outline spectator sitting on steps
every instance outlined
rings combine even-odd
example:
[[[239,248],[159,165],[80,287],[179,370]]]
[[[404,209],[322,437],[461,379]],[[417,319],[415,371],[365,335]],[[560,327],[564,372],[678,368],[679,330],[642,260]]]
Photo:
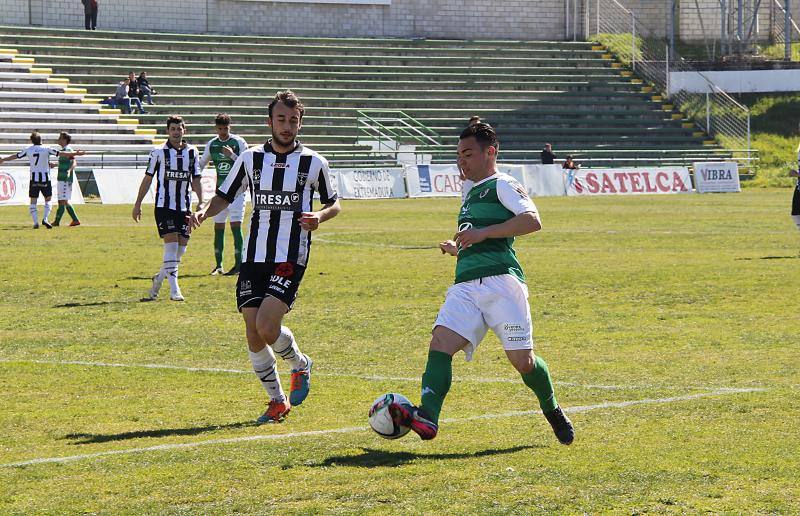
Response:
[[[126,78],[118,84],[116,90],[114,100],[117,106],[122,109],[123,113],[128,114],[132,113],[132,103],[136,104],[139,113],[143,114],[147,112],[143,108],[141,102],[138,97],[132,98],[128,96],[130,82],[129,78]]]
[[[157,91],[153,89],[149,82],[147,78],[147,72],[142,71],[138,77],[137,81],[139,88],[138,98],[143,102],[147,97],[147,104],[153,105],[152,95],[157,94]]]

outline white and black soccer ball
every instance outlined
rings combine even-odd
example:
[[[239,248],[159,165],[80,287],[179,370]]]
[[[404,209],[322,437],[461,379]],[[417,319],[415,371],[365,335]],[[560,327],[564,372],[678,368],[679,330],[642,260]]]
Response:
[[[390,404],[395,403],[412,407],[412,403],[403,395],[395,393],[387,393],[377,398],[373,404],[369,412],[369,425],[380,436],[387,439],[397,439],[407,434],[411,428],[396,423],[393,419],[389,409]]]

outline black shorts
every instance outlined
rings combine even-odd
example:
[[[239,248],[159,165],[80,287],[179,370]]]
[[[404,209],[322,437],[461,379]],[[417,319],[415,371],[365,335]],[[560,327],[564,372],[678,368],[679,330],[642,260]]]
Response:
[[[291,262],[277,263],[265,263],[243,262],[241,266],[238,279],[236,292],[237,298],[237,304],[239,311],[246,307],[259,307],[264,298],[271,296],[285,303],[290,311],[297,296],[297,291],[305,271],[305,267]]]
[[[189,225],[187,219],[190,214],[189,212],[184,212],[163,208],[155,207],[155,218],[159,236],[163,238],[166,234],[177,233],[186,238],[190,238]]]
[[[42,182],[35,182],[31,181],[29,187],[29,197],[32,199],[38,199],[40,192],[45,198],[52,197],[52,184],[50,181]]]

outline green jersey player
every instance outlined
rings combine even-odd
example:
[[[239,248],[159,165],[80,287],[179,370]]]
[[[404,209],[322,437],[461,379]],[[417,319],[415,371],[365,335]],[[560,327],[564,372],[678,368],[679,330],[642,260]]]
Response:
[[[65,211],[66,210],[72,220],[69,226],[79,226],[80,222],[73,207],[70,203],[75,175],[76,160],[61,154],[58,160],[57,189],[58,193],[58,206],[54,226],[59,226]],[[66,132],[60,132],[58,139],[58,143],[61,147],[60,152],[74,152],[70,145],[72,138],[70,134]]]
[[[490,327],[501,341],[508,359],[521,375],[523,381],[534,393],[558,440],[563,444],[570,444],[574,438],[574,427],[557,403],[547,365],[540,357],[534,355],[531,317],[524,274],[513,248],[514,238],[540,230],[541,224],[536,207],[523,187],[510,176],[496,172],[496,161],[499,145],[493,128],[486,123],[475,123],[462,132],[458,146],[458,165],[465,178],[463,200],[458,219],[458,231],[453,239],[440,243],[440,251],[457,257],[455,283],[448,291],[433,328],[426,369],[422,377],[421,406],[409,408],[395,403],[390,406],[390,411],[397,422],[412,429],[423,439],[433,439],[438,432],[438,422],[443,403],[452,381],[452,356],[463,349],[469,361]]]
[[[210,275],[238,275],[242,259],[243,235],[241,227],[244,216],[245,192],[241,192],[230,205],[214,217],[214,249],[216,264]],[[216,187],[222,186],[238,156],[242,154],[249,147],[244,139],[236,135],[230,133],[231,116],[221,113],[215,117],[215,130],[218,136],[210,140],[206,145],[200,163],[201,172],[212,159],[216,170]],[[223,273],[223,260],[225,225],[226,220],[229,220],[234,241],[235,257],[235,265],[227,273]]]

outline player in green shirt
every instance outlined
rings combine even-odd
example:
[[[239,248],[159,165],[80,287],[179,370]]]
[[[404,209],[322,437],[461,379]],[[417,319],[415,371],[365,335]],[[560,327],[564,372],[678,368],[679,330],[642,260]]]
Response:
[[[60,154],[58,161],[57,188],[58,196],[58,208],[53,226],[59,226],[66,209],[72,220],[69,226],[77,226],[81,224],[72,205],[69,202],[71,198],[75,173],[76,161],[74,157],[67,157]],[[58,143],[61,147],[60,151],[70,153],[74,151],[70,145],[72,138],[70,134],[66,132],[60,132],[58,139]]]
[[[241,226],[244,216],[245,193],[241,192],[230,205],[214,217],[214,249],[216,264],[210,275],[238,275],[242,259],[243,237]],[[238,156],[249,147],[244,139],[230,132],[231,116],[221,113],[215,117],[215,130],[218,136],[210,140],[206,145],[200,163],[201,172],[212,159],[216,170],[216,187],[222,185]],[[234,241],[235,255],[235,265],[227,273],[223,273],[223,262],[225,223],[229,219]]]
[[[532,325],[524,274],[513,248],[514,238],[542,229],[538,211],[523,186],[510,176],[495,171],[499,144],[493,128],[486,123],[475,123],[462,132],[458,146],[458,165],[464,177],[462,206],[458,218],[458,230],[453,239],[440,243],[440,251],[457,257],[455,283],[448,291],[433,328],[426,369],[422,377],[421,406],[409,407],[395,403],[389,407],[397,423],[408,426],[424,439],[432,439],[438,434],[438,422],[443,403],[452,381],[452,356],[463,349],[469,361],[490,327],[500,339],[508,359],[521,375],[523,381],[534,393],[545,416],[561,444],[570,444],[575,438],[572,424],[557,403],[547,364],[533,353]]]

